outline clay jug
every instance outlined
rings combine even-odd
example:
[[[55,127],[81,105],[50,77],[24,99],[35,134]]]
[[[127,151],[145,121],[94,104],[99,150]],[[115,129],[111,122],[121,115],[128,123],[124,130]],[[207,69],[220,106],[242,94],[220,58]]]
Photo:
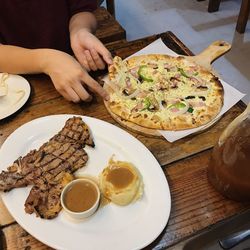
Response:
[[[250,201],[250,103],[245,111],[229,124],[227,128],[223,132],[214,148],[213,148],[211,157],[208,168],[208,178],[210,182],[220,193],[229,198],[240,201]]]

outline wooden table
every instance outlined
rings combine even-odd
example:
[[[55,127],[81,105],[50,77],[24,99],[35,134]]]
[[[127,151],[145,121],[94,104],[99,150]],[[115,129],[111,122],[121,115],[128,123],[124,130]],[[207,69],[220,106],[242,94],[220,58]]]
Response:
[[[232,216],[235,216],[250,208],[250,203],[241,203],[232,201],[224,198],[213,189],[209,184],[207,180],[207,167],[209,160],[211,149],[216,142],[223,129],[229,124],[232,119],[242,112],[244,105],[240,102],[228,111],[219,122],[208,130],[202,133],[182,139],[172,144],[163,139],[155,138],[139,135],[129,131],[133,135],[149,148],[161,165],[170,186],[172,201],[172,207],[169,221],[162,233],[147,249],[161,249],[172,246],[176,247],[185,240],[214,225],[219,222],[226,220]],[[33,119],[47,115],[69,113],[96,117],[119,126],[110,116],[99,97],[95,98],[91,103],[83,103],[79,104],[69,103],[56,92],[49,78],[43,75],[27,76],[32,88],[31,96],[29,100],[23,108],[15,114],[8,118],[0,121],[0,146],[10,134],[21,125]],[[2,241],[0,247],[10,250],[19,249],[51,249],[40,242],[39,242],[18,225],[5,208],[4,204],[0,200],[0,222],[2,233]],[[170,31],[166,33],[149,37],[131,42],[121,41],[111,43],[106,46],[115,54],[126,57],[160,37],[171,49],[180,54],[192,54]]]
[[[94,13],[98,23],[98,27],[96,31],[96,35],[104,44],[115,41],[125,39],[126,37],[126,32],[123,28],[115,19],[110,13],[108,10],[103,7],[99,7]],[[107,2],[111,2],[113,1],[109,1]]]

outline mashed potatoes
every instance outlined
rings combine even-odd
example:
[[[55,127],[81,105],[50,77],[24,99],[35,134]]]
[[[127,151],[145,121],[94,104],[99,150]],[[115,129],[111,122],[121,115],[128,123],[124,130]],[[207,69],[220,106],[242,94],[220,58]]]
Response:
[[[115,161],[111,158],[108,165],[102,172],[99,177],[100,186],[102,193],[105,197],[113,202],[118,205],[124,206],[129,204],[137,200],[142,196],[143,192],[143,183],[142,178],[139,172],[135,166],[128,162],[120,161]]]

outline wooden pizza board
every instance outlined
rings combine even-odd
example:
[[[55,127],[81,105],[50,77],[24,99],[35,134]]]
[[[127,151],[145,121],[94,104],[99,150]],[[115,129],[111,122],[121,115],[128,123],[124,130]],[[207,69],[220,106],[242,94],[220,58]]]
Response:
[[[218,58],[226,53],[231,49],[231,45],[228,43],[224,41],[220,40],[218,40],[209,45],[209,46],[200,53],[198,55],[192,56],[182,56],[189,61],[193,63],[195,63],[205,68],[210,71],[215,75],[218,76],[218,73],[213,70],[211,65],[213,61],[214,61]],[[104,102],[105,106],[108,111],[114,120],[127,129],[128,129],[139,134],[153,137],[158,138],[163,136],[155,129],[152,129],[141,126],[126,120],[113,113],[109,107],[109,102],[105,101]],[[201,131],[204,131],[204,129],[207,129],[220,119],[216,119],[213,123],[213,121],[207,124],[210,126],[205,126],[205,128]],[[104,87],[107,89],[111,88],[104,81]]]
[[[213,73],[213,74],[217,75],[219,74],[215,71],[213,69],[211,65],[216,59],[220,57],[226,53],[231,49],[231,45],[228,42],[220,40],[217,40],[211,44],[205,49],[197,55],[193,56],[183,56],[189,61],[195,63],[205,68]]]

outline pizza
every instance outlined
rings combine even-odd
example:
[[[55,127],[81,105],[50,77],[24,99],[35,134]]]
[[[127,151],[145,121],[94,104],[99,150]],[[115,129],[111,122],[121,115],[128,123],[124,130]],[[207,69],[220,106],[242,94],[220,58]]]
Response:
[[[123,61],[120,57],[115,57],[112,64],[109,68],[109,81],[105,84],[106,88],[110,94],[110,99],[106,104],[111,112],[128,121],[146,128],[166,130],[181,130],[193,128],[206,124],[214,118],[221,110],[223,103],[223,87],[218,78],[209,71],[181,56],[173,57],[167,55],[153,54],[145,55],[135,56]]]

